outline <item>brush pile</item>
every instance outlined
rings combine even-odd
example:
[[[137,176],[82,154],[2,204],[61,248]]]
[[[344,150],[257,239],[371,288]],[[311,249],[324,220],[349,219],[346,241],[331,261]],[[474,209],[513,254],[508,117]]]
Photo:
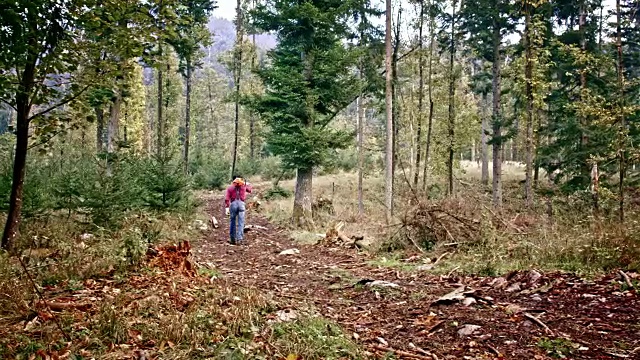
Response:
[[[402,233],[411,243],[417,247],[430,247],[437,243],[458,243],[478,240],[480,233],[480,224],[479,220],[473,218],[459,202],[442,202],[438,203],[424,202],[420,202],[406,212],[402,219]]]

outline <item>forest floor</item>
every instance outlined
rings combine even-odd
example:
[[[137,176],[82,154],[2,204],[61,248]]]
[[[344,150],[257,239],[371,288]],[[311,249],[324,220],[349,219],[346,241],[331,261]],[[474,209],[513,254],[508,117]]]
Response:
[[[409,266],[386,266],[378,259],[354,249],[331,245],[302,245],[289,239],[285,231],[275,227],[258,214],[249,212],[247,223],[259,227],[248,232],[247,246],[228,245],[228,226],[225,219],[220,227],[193,244],[196,262],[209,264],[220,272],[222,281],[241,287],[254,289],[276,300],[280,321],[290,320],[307,311],[339,324],[347,335],[365,350],[365,358],[382,358],[392,355],[396,358],[417,359],[543,359],[552,358],[595,359],[640,358],[640,299],[637,291],[628,287],[638,283],[638,274],[628,274],[631,284],[621,283],[619,272],[587,280],[561,273],[541,273],[534,271],[513,272],[501,277],[479,277],[429,274],[430,265],[416,266],[424,260],[418,253],[401,260]],[[220,211],[219,199],[212,198],[207,210],[214,215]],[[287,254],[281,252],[291,249],[298,249]]]
[[[439,272],[448,260],[434,261],[419,253],[405,253],[403,258],[392,260],[333,243],[305,244],[292,240],[288,231],[271,223],[257,211],[248,211],[247,246],[228,245],[228,224],[218,195],[207,193],[200,217],[214,215],[221,221],[218,227],[184,235],[192,241],[153,247],[142,264],[122,273],[112,270],[76,281],[49,282],[40,286],[40,294],[25,299],[24,285],[6,284],[6,304],[14,304],[0,316],[0,358],[37,359],[343,359],[355,358],[376,359],[640,359],[640,300],[638,292],[639,274],[615,272],[587,279],[564,273],[529,270],[509,273],[501,277],[457,275],[457,271]]]

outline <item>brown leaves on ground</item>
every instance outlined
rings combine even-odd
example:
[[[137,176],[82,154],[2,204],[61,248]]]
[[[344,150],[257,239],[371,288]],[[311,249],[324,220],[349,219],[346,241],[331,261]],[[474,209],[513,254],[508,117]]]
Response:
[[[317,246],[294,244],[285,234],[254,213],[249,213],[248,224],[260,225],[247,233],[248,246],[228,245],[226,223],[192,246],[189,242],[158,247],[149,252],[146,263],[151,269],[131,274],[125,279],[106,278],[84,280],[81,289],[72,290],[62,285],[45,289],[46,301],[33,304],[37,311],[29,318],[0,329],[0,336],[8,337],[20,334],[30,339],[48,339],[51,343],[31,355],[35,359],[64,359],[68,352],[56,340],[60,337],[52,323],[54,317],[63,318],[75,335],[68,351],[86,358],[106,356],[95,349],[106,346],[109,359],[156,359],[171,351],[185,351],[182,358],[189,358],[188,352],[215,346],[234,336],[246,336],[255,350],[270,359],[309,358],[302,353],[282,353],[269,342],[268,323],[292,320],[292,315],[313,309],[319,316],[341,325],[346,335],[361,346],[363,358],[384,358],[392,355],[399,359],[548,359],[562,357],[573,359],[631,359],[640,357],[640,301],[637,291],[628,286],[638,284],[638,274],[617,273],[591,280],[561,273],[544,273],[532,270],[512,272],[501,277],[437,276],[423,270],[402,270],[372,265],[370,257],[355,250],[328,244]],[[449,237],[446,231],[463,231],[474,224],[468,217],[457,219],[437,208],[422,208],[441,237]],[[216,275],[198,276],[192,256],[199,262],[209,264],[207,271],[215,271]],[[301,252],[283,257],[277,254],[295,247]],[[205,314],[210,321],[200,321],[197,314]],[[424,255],[410,256],[414,264]],[[210,209],[218,208],[212,201]]]
[[[156,267],[164,270],[165,271],[176,271],[187,277],[196,277],[196,271],[193,264],[189,258],[191,251],[191,245],[187,240],[176,245],[164,245],[149,252],[149,265],[152,267]]]
[[[311,304],[323,317],[341,324],[347,334],[365,348],[365,358],[383,358],[390,355],[403,359],[549,359],[559,357],[575,359],[611,359],[640,357],[639,300],[636,290],[626,289],[625,281],[617,273],[590,281],[564,273],[542,273],[534,270],[512,272],[502,277],[438,276],[420,271],[371,266],[368,255],[325,242],[320,246],[294,244],[280,231],[258,216],[251,214],[248,221],[268,228],[249,236],[247,247],[233,247],[225,243],[225,226],[196,245],[195,257],[201,261],[212,261],[228,280],[272,295],[291,308],[306,309]],[[450,239],[449,231],[455,237],[479,225],[469,214],[453,215],[440,207],[418,206],[417,211],[421,213],[438,238]],[[395,283],[398,287],[357,285],[364,279],[371,283]],[[295,247],[301,252],[294,256],[277,256],[281,251]],[[451,301],[435,301],[457,289]]]

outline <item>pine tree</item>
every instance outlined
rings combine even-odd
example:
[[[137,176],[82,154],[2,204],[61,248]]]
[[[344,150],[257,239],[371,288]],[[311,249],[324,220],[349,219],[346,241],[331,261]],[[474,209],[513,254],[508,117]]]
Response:
[[[211,0],[183,0],[178,8],[177,15],[180,20],[177,24],[176,32],[175,36],[169,37],[168,41],[176,52],[180,61],[179,70],[185,81],[186,88],[185,117],[182,137],[183,139],[183,166],[185,174],[189,171],[189,158],[191,131],[191,101],[193,76],[194,70],[202,65],[201,59],[203,55],[200,47],[209,45],[211,41],[211,35],[207,27],[209,16],[213,10],[215,1]]]
[[[256,25],[265,31],[276,31],[278,35],[278,45],[268,53],[269,65],[258,73],[266,86],[265,94],[254,105],[271,129],[267,139],[270,151],[281,157],[285,166],[298,169],[293,212],[293,224],[307,229],[313,226],[312,213],[312,190],[313,168],[325,162],[330,150],[344,147],[350,142],[350,134],[330,127],[331,122],[339,111],[356,98],[360,91],[357,75],[350,70],[357,66],[358,54],[342,42],[353,34],[349,26],[349,19],[357,14],[359,1],[351,0],[298,1],[288,0],[276,0],[268,7],[260,4],[253,12],[253,19]]]
[[[469,37],[469,44],[479,55],[483,59],[492,63],[492,107],[493,111],[492,120],[492,136],[490,142],[493,147],[493,203],[495,207],[502,207],[502,160],[503,145],[507,138],[504,129],[506,124],[502,115],[502,105],[501,100],[502,90],[501,85],[502,81],[503,39],[514,27],[514,21],[510,16],[512,12],[512,3],[508,0],[482,0],[471,3],[466,1],[461,15],[464,20],[464,27]]]

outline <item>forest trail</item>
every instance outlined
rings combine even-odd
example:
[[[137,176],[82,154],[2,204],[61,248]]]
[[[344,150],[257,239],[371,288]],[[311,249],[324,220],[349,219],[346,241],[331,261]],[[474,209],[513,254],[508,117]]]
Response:
[[[193,256],[198,263],[214,265],[221,275],[220,281],[237,286],[252,288],[276,300],[279,310],[293,315],[310,309],[342,326],[346,333],[366,350],[365,358],[381,358],[392,353],[398,358],[415,359],[544,359],[562,357],[573,359],[640,359],[640,302],[637,291],[625,289],[617,280],[619,275],[613,274],[590,281],[559,273],[542,274],[536,271],[513,272],[502,277],[483,277],[439,276],[422,271],[380,266],[370,256],[349,248],[327,245],[299,245],[289,239],[286,231],[274,226],[258,213],[249,210],[246,223],[260,227],[247,232],[248,246],[235,246],[228,244],[228,221],[222,214],[221,198],[207,198],[207,212],[220,220],[220,227],[193,244]],[[406,259],[407,264],[421,262],[419,255]],[[298,249],[299,253],[287,255],[279,254],[287,249]],[[449,299],[440,298],[447,293]]]

